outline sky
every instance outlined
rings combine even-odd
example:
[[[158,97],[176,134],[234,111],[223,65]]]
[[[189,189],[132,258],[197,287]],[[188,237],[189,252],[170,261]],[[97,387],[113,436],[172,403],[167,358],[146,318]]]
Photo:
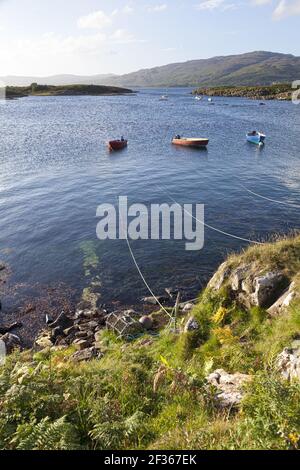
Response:
[[[121,74],[145,68],[189,60],[261,50],[288,53],[300,56],[299,30],[300,22],[300,0],[125,0],[0,0],[0,76],[13,75],[45,76],[65,73],[87,75],[112,73]]]

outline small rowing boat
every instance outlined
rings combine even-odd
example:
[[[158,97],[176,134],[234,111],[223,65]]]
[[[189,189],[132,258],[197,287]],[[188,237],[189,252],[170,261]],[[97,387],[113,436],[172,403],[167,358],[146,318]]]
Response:
[[[181,146],[198,148],[202,148],[207,146],[209,142],[209,139],[205,138],[189,138],[177,136],[172,140],[172,144]]]
[[[162,95],[159,100],[160,101],[168,101],[168,96],[166,95]]]
[[[247,133],[246,136],[248,142],[258,145],[263,145],[266,138],[266,135],[261,133],[257,131],[254,131]]]
[[[108,147],[110,151],[118,151],[123,149],[127,147],[128,143],[128,141],[122,138],[118,140],[113,140],[108,142]]]

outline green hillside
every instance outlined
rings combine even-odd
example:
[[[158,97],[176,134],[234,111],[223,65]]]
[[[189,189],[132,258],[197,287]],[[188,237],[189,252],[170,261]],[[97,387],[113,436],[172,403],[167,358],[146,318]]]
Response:
[[[269,85],[275,82],[283,82],[287,83],[296,80],[300,75],[300,58],[290,55],[262,51],[237,55],[216,57],[208,59],[190,61],[142,70],[122,76],[109,78],[109,83],[132,87],[137,86],[145,87],[192,86],[235,86]]]

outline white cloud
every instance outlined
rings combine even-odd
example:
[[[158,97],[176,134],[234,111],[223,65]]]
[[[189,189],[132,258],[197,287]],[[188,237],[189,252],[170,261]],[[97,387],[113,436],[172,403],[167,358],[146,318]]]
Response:
[[[121,14],[125,14],[128,15],[133,13],[134,12],[134,8],[130,5],[125,5],[122,9],[117,8],[112,12],[111,16],[113,17]]]
[[[287,17],[292,16],[300,15],[300,0],[281,0],[276,8],[273,13],[273,19],[275,20],[279,20]]]
[[[136,40],[134,36],[126,30],[122,29],[119,29],[110,35],[109,39],[116,44],[126,44],[134,42],[136,42]]]
[[[209,11],[218,10],[224,12],[224,11],[236,9],[239,5],[236,3],[226,3],[226,0],[203,0],[202,2],[196,5],[195,6],[196,9],[200,11]]]
[[[151,12],[162,12],[168,9],[167,4],[158,4],[160,5],[156,5],[148,8],[148,11]]]
[[[260,6],[272,3],[273,0],[252,0],[251,3],[256,6]]]
[[[128,5],[126,5],[122,10],[122,12],[126,14],[130,14],[134,12],[134,8],[132,6]]]
[[[101,29],[111,24],[112,22],[111,17],[103,12],[104,11],[100,10],[87,15],[82,17],[78,19],[78,27],[81,29]]]
[[[218,9],[222,6],[223,8],[225,0],[204,0],[199,4],[195,6],[197,10],[203,11],[204,10],[213,10]]]

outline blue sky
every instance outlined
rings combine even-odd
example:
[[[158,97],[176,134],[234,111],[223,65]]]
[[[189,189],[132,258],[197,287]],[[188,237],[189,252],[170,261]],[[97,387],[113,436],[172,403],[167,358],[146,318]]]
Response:
[[[62,73],[87,74],[110,73],[125,73],[139,69],[173,62],[246,52],[256,50],[268,50],[300,55],[299,33],[300,15],[300,0],[131,0],[0,0],[0,75],[48,75]]]

